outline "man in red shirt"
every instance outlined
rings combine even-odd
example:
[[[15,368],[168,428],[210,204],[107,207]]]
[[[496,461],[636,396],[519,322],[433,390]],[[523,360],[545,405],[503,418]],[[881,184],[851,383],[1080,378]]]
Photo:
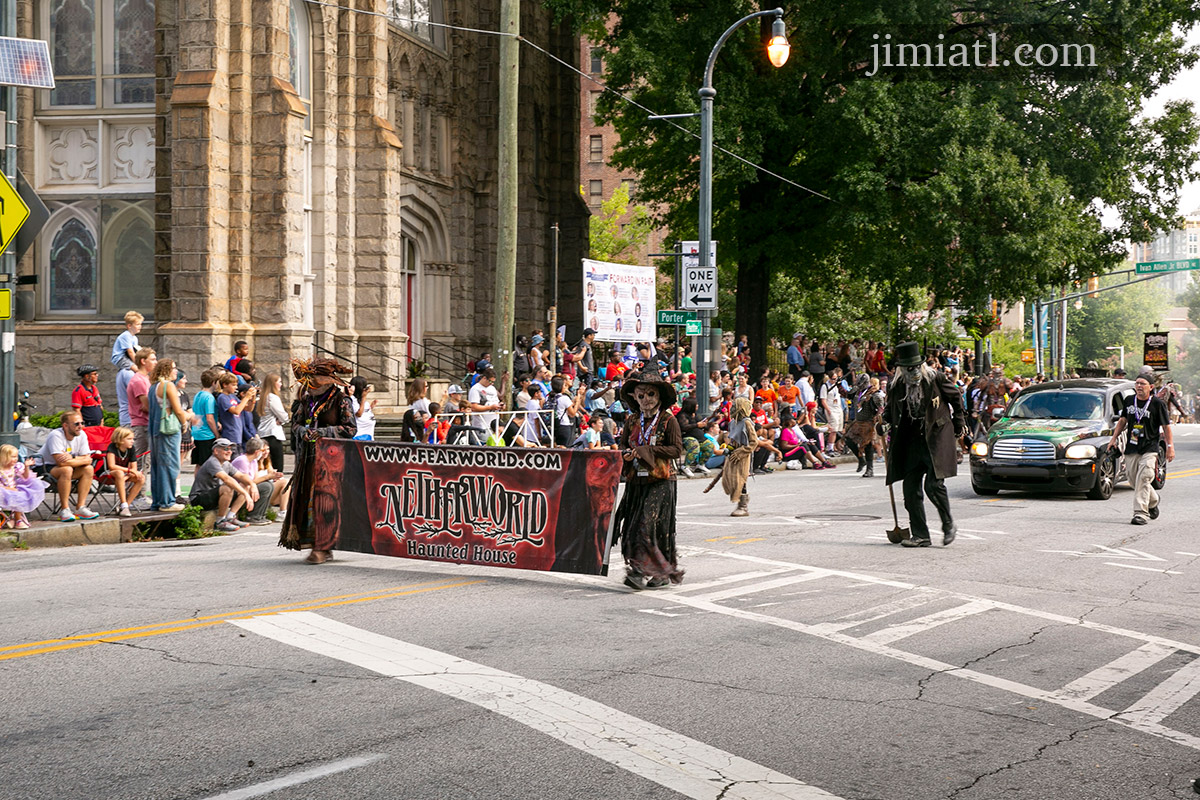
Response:
[[[71,408],[81,413],[83,426],[98,426],[103,424],[103,411],[101,398],[97,386],[99,375],[98,368],[90,364],[86,364],[76,369],[81,382],[73,391],[71,401]]]

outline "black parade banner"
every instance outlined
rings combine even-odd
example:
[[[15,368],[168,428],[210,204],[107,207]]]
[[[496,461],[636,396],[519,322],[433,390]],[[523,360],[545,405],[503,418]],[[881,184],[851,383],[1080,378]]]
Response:
[[[606,575],[621,466],[618,452],[562,449],[471,447],[322,439],[317,445],[313,506],[320,535],[334,534],[335,549],[408,558],[534,570]]]
[[[1143,364],[1148,365],[1156,371],[1165,371],[1169,369],[1168,341],[1169,332],[1156,332],[1144,332],[1144,353]]]

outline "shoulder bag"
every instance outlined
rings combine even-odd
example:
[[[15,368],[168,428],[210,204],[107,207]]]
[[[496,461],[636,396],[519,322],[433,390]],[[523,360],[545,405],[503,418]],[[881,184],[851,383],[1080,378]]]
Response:
[[[161,435],[170,436],[181,433],[181,425],[176,415],[171,412],[167,402],[165,388],[166,380],[160,380],[158,386],[162,391],[162,396],[158,398],[161,406],[161,417],[159,427],[159,432]]]

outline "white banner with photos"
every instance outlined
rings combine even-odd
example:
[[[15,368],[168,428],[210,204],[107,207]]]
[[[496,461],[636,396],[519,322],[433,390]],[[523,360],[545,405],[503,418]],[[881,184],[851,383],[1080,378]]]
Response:
[[[625,342],[654,341],[656,334],[656,276],[654,267],[625,265],[584,259],[584,325],[597,331],[597,340],[610,342],[621,341]]]

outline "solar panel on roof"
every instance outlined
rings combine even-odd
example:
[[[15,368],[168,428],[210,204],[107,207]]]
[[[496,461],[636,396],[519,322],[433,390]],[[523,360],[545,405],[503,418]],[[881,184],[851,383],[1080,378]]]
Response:
[[[0,37],[0,85],[4,85],[51,89],[55,87],[52,67],[47,42],[42,40],[7,37]]]

